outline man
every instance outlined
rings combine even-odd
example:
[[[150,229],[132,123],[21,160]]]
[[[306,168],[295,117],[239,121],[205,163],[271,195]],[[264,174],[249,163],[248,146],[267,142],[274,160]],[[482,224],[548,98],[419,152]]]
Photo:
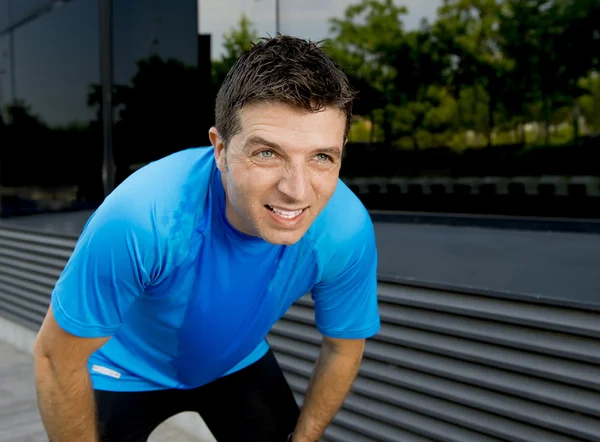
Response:
[[[198,411],[218,441],[297,442],[318,441],[343,402],[358,371],[366,339],[379,331],[376,290],[377,257],[372,223],[364,207],[339,179],[342,153],[350,124],[353,93],[346,77],[315,43],[292,37],[280,36],[260,42],[238,59],[219,92],[216,104],[216,124],[209,132],[211,147],[186,149],[150,164],[129,177],[107,198],[89,220],[53,292],[51,305],[35,344],[36,378],[39,408],[46,431],[53,442],[144,441],[163,420],[182,411]],[[271,327],[297,299],[311,292],[317,326],[324,339],[301,411],[265,339]]]

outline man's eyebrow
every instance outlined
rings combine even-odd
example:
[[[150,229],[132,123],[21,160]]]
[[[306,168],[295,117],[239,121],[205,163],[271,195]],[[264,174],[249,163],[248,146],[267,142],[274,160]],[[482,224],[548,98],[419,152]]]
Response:
[[[259,145],[259,146],[263,146],[268,147],[274,149],[280,149],[280,146],[276,143],[267,140],[259,136],[255,135],[248,138],[245,143],[244,146],[246,148]]]

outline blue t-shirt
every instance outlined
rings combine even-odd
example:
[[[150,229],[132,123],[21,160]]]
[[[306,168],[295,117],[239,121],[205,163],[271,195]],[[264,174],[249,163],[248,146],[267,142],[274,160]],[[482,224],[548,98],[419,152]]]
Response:
[[[225,216],[225,195],[213,151],[212,147],[183,150],[152,163],[134,173],[109,195],[88,221],[52,293],[52,308],[58,324],[68,332],[81,337],[113,337],[88,360],[94,389],[126,391],[197,387],[247,366],[264,355],[268,349],[267,333],[295,301],[309,293],[314,301],[315,320],[318,330],[325,336],[337,338],[368,338],[379,332],[380,322],[377,303],[377,255],[373,227],[367,211],[353,193],[339,180],[332,198],[299,242],[291,246],[275,245],[240,232],[231,226]]]

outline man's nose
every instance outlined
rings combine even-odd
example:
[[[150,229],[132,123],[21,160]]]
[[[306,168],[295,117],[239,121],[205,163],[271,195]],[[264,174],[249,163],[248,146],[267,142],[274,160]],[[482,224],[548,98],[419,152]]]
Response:
[[[309,176],[303,165],[294,165],[286,169],[278,184],[278,190],[287,196],[292,200],[296,202],[304,202],[309,198],[310,187]]]

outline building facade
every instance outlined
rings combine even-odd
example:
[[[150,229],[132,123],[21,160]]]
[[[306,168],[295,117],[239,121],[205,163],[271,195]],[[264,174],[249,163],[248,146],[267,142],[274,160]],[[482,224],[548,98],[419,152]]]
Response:
[[[600,79],[590,54],[590,68],[577,74],[583,87],[576,92],[558,87],[558,94],[569,98],[553,105],[546,120],[539,110],[544,96],[535,93],[537,76],[525,77],[516,93],[511,82],[526,75],[516,72],[504,82],[498,98],[483,76],[464,77],[461,70],[482,70],[474,63],[464,66],[456,62],[458,52],[448,49],[454,41],[443,30],[456,11],[441,8],[442,2],[407,3],[408,10],[387,2],[252,0],[154,2],[77,0],[65,1],[24,1],[4,0],[0,2],[0,193],[2,200],[0,216],[92,207],[139,166],[183,148],[208,144],[207,131],[213,121],[214,96],[233,60],[250,42],[280,32],[321,41],[351,77],[359,94],[341,175],[371,210],[600,219],[600,137],[600,127],[595,110],[600,104]],[[590,21],[598,13],[589,10]]]

